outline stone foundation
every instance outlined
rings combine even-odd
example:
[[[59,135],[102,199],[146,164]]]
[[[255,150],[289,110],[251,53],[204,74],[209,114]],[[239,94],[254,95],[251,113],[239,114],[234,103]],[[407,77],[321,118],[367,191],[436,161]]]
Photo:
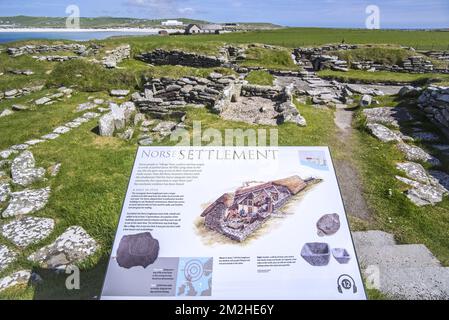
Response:
[[[192,53],[189,53],[175,50],[171,51],[161,50],[163,49],[157,49],[157,50],[139,55],[136,58],[147,63],[155,65],[179,65],[191,67],[202,68],[208,68],[219,67],[227,62],[226,58],[222,57],[209,56]]]
[[[426,114],[429,119],[435,123],[443,128],[447,134],[449,131],[449,87],[428,87],[421,95],[418,100],[419,106]]]

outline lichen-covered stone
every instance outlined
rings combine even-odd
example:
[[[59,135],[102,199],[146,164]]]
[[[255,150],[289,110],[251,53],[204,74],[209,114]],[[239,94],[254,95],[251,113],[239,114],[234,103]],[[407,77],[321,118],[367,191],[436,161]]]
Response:
[[[403,152],[407,160],[412,161],[418,161],[426,163],[428,163],[434,166],[438,166],[442,164],[441,163],[440,160],[434,157],[419,147],[410,145],[405,143],[399,143],[398,145],[398,149],[402,152]]]
[[[46,218],[28,217],[24,217],[21,219],[17,219],[5,224],[0,226],[0,231],[1,235],[9,240],[19,247],[23,248],[44,239],[49,236],[52,231],[54,227],[55,223],[53,219]]]
[[[12,274],[0,279],[0,292],[18,285],[27,284],[28,284],[29,281],[31,277],[31,272],[26,270],[22,270],[15,272]]]
[[[6,246],[0,244],[0,272],[7,268],[10,264],[16,260],[17,254]]]
[[[13,160],[11,167],[11,175],[14,183],[18,184],[25,187],[35,182],[43,179],[45,175],[45,170],[42,168],[35,168],[35,161],[33,155],[30,151],[24,151],[18,156]]]
[[[47,188],[32,190],[27,190],[16,192],[11,193],[9,204],[5,211],[3,211],[2,215],[4,218],[9,217],[20,215],[24,215],[29,214],[35,212],[44,208],[48,201],[50,194],[50,189],[48,186]]]
[[[40,249],[28,257],[29,260],[40,264],[44,267],[52,269],[80,262],[91,255],[94,254],[99,247],[95,240],[81,227],[77,226],[70,227],[51,244]]]
[[[372,134],[374,136],[383,142],[397,142],[402,141],[402,140],[399,134],[380,124],[374,123],[368,123],[366,127]]]

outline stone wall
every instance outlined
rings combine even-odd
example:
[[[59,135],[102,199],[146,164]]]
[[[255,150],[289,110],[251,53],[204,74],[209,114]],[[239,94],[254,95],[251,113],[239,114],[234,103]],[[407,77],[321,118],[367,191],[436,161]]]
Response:
[[[73,43],[75,44],[46,45],[27,45],[19,47],[11,47],[6,50],[8,54],[14,57],[20,56],[26,54],[36,54],[52,52],[58,52],[62,51],[73,52],[79,55],[84,55],[90,51],[88,50],[97,50],[100,48],[96,45],[92,45],[88,47],[84,45]]]
[[[448,133],[449,127],[449,87],[428,87],[420,96],[418,99],[419,106],[433,122],[444,128]]]
[[[116,68],[118,63],[119,63],[126,59],[129,59],[131,55],[131,46],[129,45],[122,45],[110,51],[106,52],[106,56],[103,58],[102,63],[106,68]]]
[[[4,91],[0,91],[0,101],[3,99],[11,99],[15,98],[35,92],[39,91],[43,89],[43,86],[35,86],[31,87],[26,87],[19,89],[15,89]]]
[[[228,61],[223,57],[219,57],[209,56],[173,50],[174,51],[169,51],[158,49],[157,50],[139,55],[136,58],[147,63],[158,65],[179,65],[191,67],[202,68],[207,68],[220,67]]]
[[[148,79],[144,87],[144,91],[133,95],[133,99],[140,112],[149,114],[154,117],[159,118],[178,117],[183,115],[182,107],[188,104],[195,105],[203,105],[213,110],[216,103],[220,100],[223,95],[224,91],[233,85],[236,80],[234,76],[226,76],[216,73],[211,73],[208,78],[190,77],[175,79],[166,78]]]

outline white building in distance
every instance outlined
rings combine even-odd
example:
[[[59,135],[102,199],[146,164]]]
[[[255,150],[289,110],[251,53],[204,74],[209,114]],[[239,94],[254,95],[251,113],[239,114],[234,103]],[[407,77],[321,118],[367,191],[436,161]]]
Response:
[[[164,26],[183,26],[183,22],[182,21],[174,20],[166,20],[161,23],[163,27]]]

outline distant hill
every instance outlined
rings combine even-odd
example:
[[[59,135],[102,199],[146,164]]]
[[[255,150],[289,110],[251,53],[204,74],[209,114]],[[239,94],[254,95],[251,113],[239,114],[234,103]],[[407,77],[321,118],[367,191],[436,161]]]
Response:
[[[108,17],[99,17],[91,18],[81,17],[80,22],[81,28],[139,28],[160,27],[162,22],[168,19],[146,19],[130,18]],[[65,28],[67,17],[43,17],[21,16],[15,16],[11,17],[0,17],[0,27],[29,28]],[[239,23],[239,29],[272,29],[281,27],[270,23],[243,23]],[[177,18],[176,20],[181,21],[185,24],[209,24],[213,22],[183,18]]]

